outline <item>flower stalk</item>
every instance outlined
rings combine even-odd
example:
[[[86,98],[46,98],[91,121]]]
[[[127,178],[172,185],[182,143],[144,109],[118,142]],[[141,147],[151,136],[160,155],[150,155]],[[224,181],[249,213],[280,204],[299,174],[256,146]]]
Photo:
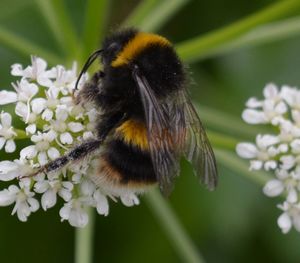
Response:
[[[162,228],[177,252],[181,258],[183,262],[199,263],[203,263],[205,262],[200,253],[195,246],[190,238],[185,231],[170,207],[157,190],[155,188],[146,195],[146,200],[149,206],[153,213],[157,218]]]
[[[88,263],[92,263],[93,261],[93,244],[95,229],[95,214],[93,209],[89,208],[87,208],[87,213],[89,217],[89,223],[83,228],[77,228],[75,231],[75,255],[74,253],[75,259],[75,263],[81,263],[83,262]]]

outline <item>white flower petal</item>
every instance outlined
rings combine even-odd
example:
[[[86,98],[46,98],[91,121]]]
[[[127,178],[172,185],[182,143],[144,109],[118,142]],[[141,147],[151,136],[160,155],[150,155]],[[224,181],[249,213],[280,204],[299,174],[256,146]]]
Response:
[[[137,195],[131,194],[128,194],[120,196],[120,198],[123,204],[126,206],[130,207],[134,205],[138,205],[139,203],[139,199],[135,196]]]
[[[10,128],[12,123],[12,118],[10,114],[5,112],[2,112],[0,116],[1,118],[1,123],[3,127],[5,127]]]
[[[63,204],[65,205],[60,209],[59,214],[61,216],[61,220],[64,221],[64,220],[68,220],[70,215],[71,209],[71,204],[69,203],[65,203],[67,204]]]
[[[296,139],[292,141],[290,145],[291,145],[292,149],[292,152],[296,154],[300,154],[300,139]]]
[[[300,111],[298,110],[294,110],[290,111],[292,112],[292,117],[293,119],[296,123],[297,124],[299,125],[300,123]]]
[[[300,211],[298,211],[298,214],[293,217],[293,224],[295,228],[299,233],[300,231]]]
[[[284,102],[280,102],[276,105],[275,109],[274,109],[277,114],[285,114],[283,113],[287,112],[287,107],[285,103]]]
[[[53,117],[53,112],[51,110],[47,109],[45,109],[45,110],[42,114],[42,119],[46,121],[48,121],[52,119]]]
[[[71,225],[75,227],[83,227],[87,225],[89,219],[87,213],[82,209],[72,209],[70,214],[69,221],[70,225]]]
[[[28,108],[26,104],[22,102],[18,102],[15,109],[15,113],[19,116],[23,118],[24,122],[27,118],[28,112]]]
[[[291,106],[295,105],[294,104],[294,100],[296,95],[296,90],[288,86],[283,86],[281,89],[280,94],[283,99]]]
[[[4,105],[12,103],[17,102],[17,94],[15,92],[3,90],[1,91],[0,92],[0,105]]]
[[[46,152],[42,152],[38,153],[38,162],[42,165],[43,165],[47,164],[48,160]]]
[[[34,187],[34,191],[37,193],[42,193],[46,192],[49,188],[50,186],[48,182],[44,180],[43,181],[39,181],[35,183]]]
[[[288,170],[292,168],[295,164],[295,157],[291,155],[286,155],[288,156],[284,156],[280,157],[281,167],[281,169]]]
[[[25,147],[21,150],[20,155],[22,159],[32,159],[37,155],[37,151],[35,146],[33,145]]]
[[[258,152],[256,146],[254,144],[248,143],[239,143],[236,147],[236,151],[239,156],[246,159],[250,159],[255,158]]]
[[[37,82],[42,86],[46,87],[50,87],[54,84],[53,83],[47,74],[40,74],[42,75],[38,75],[37,78]]]
[[[47,152],[48,155],[51,160],[53,160],[59,157],[60,155],[59,151],[55,148],[53,147],[51,147]]]
[[[297,192],[295,188],[290,188],[292,189],[289,189],[288,193],[287,198],[286,200],[290,203],[292,204],[297,202],[298,198],[298,196]]]
[[[51,130],[50,131],[46,133],[46,137],[45,137],[48,142],[51,142],[56,139],[57,135],[57,133],[55,131]]]
[[[60,139],[61,143],[66,144],[71,144],[73,143],[73,139],[70,133],[66,132],[64,134],[63,132],[60,136]]]
[[[80,187],[82,194],[86,196],[90,196],[94,193],[95,189],[95,184],[91,181],[86,179],[82,181]]]
[[[36,124],[31,124],[27,126],[25,130],[26,130],[26,134],[34,134],[36,131]]]
[[[60,189],[58,193],[60,197],[62,197],[64,200],[65,201],[67,202],[71,200],[72,196],[72,193],[68,190],[63,188],[61,189]]]
[[[68,123],[68,126],[71,131],[77,133],[75,132],[79,132],[81,131],[85,128],[84,127],[81,123],[75,122],[72,122]]]
[[[279,195],[283,192],[284,188],[284,184],[279,180],[274,179],[267,182],[263,189],[264,194],[270,197],[274,197]]]
[[[28,198],[27,202],[29,203],[31,212],[34,212],[38,210],[39,208],[39,203],[36,199],[32,198]]]
[[[21,64],[13,64],[11,67],[11,75],[16,76],[23,76],[23,68]]]
[[[250,168],[248,169],[253,170],[260,170],[262,167],[263,166],[263,162],[258,160],[254,160],[250,161]]]
[[[7,141],[5,146],[5,150],[7,153],[11,153],[15,151],[16,149],[16,145],[15,143],[12,139]]]
[[[102,215],[107,216],[109,212],[109,206],[107,198],[98,190],[94,193],[94,198],[96,202],[96,207],[98,214]]]
[[[269,160],[271,161],[266,161],[264,165],[264,168],[266,171],[273,170],[277,168],[277,162],[273,160]]]
[[[246,106],[250,108],[258,108],[263,106],[263,105],[262,101],[259,101],[255,98],[251,98],[246,102]]]
[[[50,189],[46,191],[43,195],[41,201],[42,207],[44,210],[48,210],[47,209],[52,207],[56,204],[57,200],[57,197],[56,192],[52,189]]]
[[[270,134],[262,135],[258,134],[256,138],[256,143],[260,149],[265,149],[270,146],[276,144],[280,141],[278,137],[279,136],[269,135]]]
[[[263,93],[265,97],[265,98],[270,99],[271,99],[277,96],[278,94],[278,90],[276,85],[272,83],[266,85],[263,91]]]
[[[9,181],[15,179],[18,175],[19,166],[17,163],[9,161],[4,161],[0,162],[0,180],[3,181]]]
[[[10,191],[6,189],[5,189],[1,191],[0,192],[0,206],[8,206],[14,203],[16,198],[15,194],[14,194]]]
[[[278,219],[277,221],[278,225],[281,229],[284,234],[288,233],[290,230],[292,226],[291,218],[290,217],[287,213],[283,213]]]
[[[251,124],[255,124],[266,123],[267,121],[267,119],[264,113],[263,112],[251,109],[247,109],[243,111],[242,116],[243,120],[248,123]]]
[[[46,100],[43,98],[35,98],[37,99],[33,99],[31,103],[32,109],[32,111],[36,114],[40,114],[46,107]]]
[[[3,137],[0,137],[0,151],[2,149],[6,141],[7,140]],[[1,127],[0,129],[1,131]]]

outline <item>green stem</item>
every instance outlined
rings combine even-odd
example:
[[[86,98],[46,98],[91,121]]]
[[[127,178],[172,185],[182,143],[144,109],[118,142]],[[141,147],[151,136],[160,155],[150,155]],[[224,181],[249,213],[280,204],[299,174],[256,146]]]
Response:
[[[183,262],[198,263],[205,262],[197,249],[182,226],[174,213],[171,208],[166,201],[160,194],[156,188],[146,194],[146,200],[150,208],[168,237],[170,241],[173,245],[176,251],[181,257]]]
[[[31,137],[27,136],[25,131],[19,129],[15,129],[14,127],[14,132],[16,132],[17,136],[15,139],[15,140],[22,139],[27,139]]]
[[[103,37],[108,15],[109,15],[109,8],[110,2],[107,0],[88,0],[86,8],[83,35],[83,53],[82,55],[84,59],[93,51],[98,48]]]
[[[8,30],[1,26],[0,27],[0,42],[2,46],[6,46],[8,48],[16,51],[28,57],[30,55],[37,55],[44,58],[46,60],[51,64],[55,65],[61,62],[61,58],[47,50],[46,50],[39,46],[23,38]]]
[[[93,242],[95,223],[95,212],[93,208],[89,207],[87,211],[89,218],[89,222],[85,228],[76,228],[75,231],[75,263],[92,263],[93,261]]]
[[[263,185],[269,180],[272,178],[269,174],[263,171],[250,171],[248,162],[245,161],[240,159],[236,154],[231,152],[218,149],[214,149],[218,163],[219,163],[233,171],[238,174],[246,177],[252,181],[261,185]]]
[[[300,0],[286,0],[284,1],[278,1],[270,6],[228,26],[218,29],[203,36],[197,37],[193,39],[184,42],[177,45],[177,50],[179,54],[185,61],[189,62],[193,62],[198,60],[204,57],[208,53],[220,46],[233,40],[248,32],[254,28],[258,26],[266,23],[283,17],[294,12],[300,8]]]

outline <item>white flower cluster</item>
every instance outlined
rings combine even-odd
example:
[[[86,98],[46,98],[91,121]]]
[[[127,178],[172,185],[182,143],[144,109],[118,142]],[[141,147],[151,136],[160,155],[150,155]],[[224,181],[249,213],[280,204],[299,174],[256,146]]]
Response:
[[[59,213],[62,220],[68,220],[72,226],[83,227],[88,223],[88,216],[85,210],[87,206],[95,207],[98,213],[102,215],[107,215],[109,211],[109,204],[104,190],[94,184],[87,176],[91,170],[92,156],[74,164],[71,164],[57,172],[47,173],[25,178],[38,168],[66,153],[71,148],[85,139],[93,138],[93,123],[98,116],[96,110],[92,108],[88,109],[74,103],[72,97],[74,86],[77,79],[75,62],[71,70],[67,70],[60,65],[47,70],[47,64],[42,58],[32,57],[32,65],[23,68],[19,63],[12,66],[11,74],[20,78],[13,86],[16,92],[0,90],[0,105],[15,103],[15,114],[25,123],[25,132],[12,127],[12,118],[9,113],[2,111],[0,115],[0,151],[3,147],[8,154],[17,150],[15,142],[18,138],[18,132],[25,134],[31,144],[21,150],[19,159],[12,161],[4,160],[0,161],[0,181],[15,181],[8,188],[0,191],[0,206],[6,206],[14,204],[12,214],[16,213],[20,221],[27,221],[28,216],[42,207],[45,211],[57,203],[58,196],[65,202]],[[128,206],[138,204],[138,199],[132,192],[120,197],[123,203]],[[80,89],[89,76],[85,75],[79,86]]]
[[[285,201],[277,207],[284,211],[278,219],[278,224],[284,234],[289,232],[292,226],[300,232],[300,157],[300,90],[294,87],[283,86],[279,89],[273,84],[268,84],[264,89],[264,100],[258,100],[255,98],[251,98],[246,102],[247,109],[245,109],[242,115],[243,120],[250,124],[268,124],[276,132],[272,134],[258,134],[256,138],[256,144],[250,143],[239,143],[236,148],[238,155],[243,158],[250,160],[250,170],[258,170],[262,169],[274,172],[274,179],[267,182],[262,191],[268,196],[271,197],[282,195],[286,197]]]

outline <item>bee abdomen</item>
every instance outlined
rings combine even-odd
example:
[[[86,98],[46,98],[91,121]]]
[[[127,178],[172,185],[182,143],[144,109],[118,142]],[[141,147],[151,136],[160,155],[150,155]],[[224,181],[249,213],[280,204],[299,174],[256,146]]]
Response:
[[[107,165],[108,165],[119,174],[119,178],[118,183],[125,185],[145,185],[152,184],[156,182],[156,178],[155,173],[153,168],[150,154],[148,151],[144,151],[132,145],[126,144],[123,140],[119,139],[114,139],[107,144],[107,149],[103,155]]]

